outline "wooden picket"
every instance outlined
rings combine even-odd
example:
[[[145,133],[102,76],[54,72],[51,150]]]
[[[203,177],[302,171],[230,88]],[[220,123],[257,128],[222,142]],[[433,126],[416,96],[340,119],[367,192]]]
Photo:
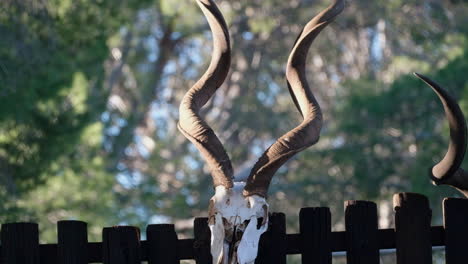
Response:
[[[444,226],[431,226],[431,211],[427,197],[412,193],[399,193],[394,196],[395,218],[395,229],[378,229],[377,207],[375,203],[367,201],[345,201],[345,231],[331,231],[331,216],[329,208],[324,207],[314,208],[302,208],[299,215],[299,234],[287,234],[285,214],[279,213],[270,214],[269,229],[261,238],[258,256],[256,264],[287,264],[286,255],[298,254],[302,255],[302,263],[331,264],[333,252],[346,252],[347,264],[379,264],[379,249],[396,249],[397,264],[416,263],[421,264],[432,263],[432,246],[445,246],[446,264],[468,264],[468,245],[465,241],[468,235],[468,199],[446,198],[443,203]],[[0,264],[83,264],[88,263],[133,264],[146,261],[150,264],[174,264],[186,259],[193,259],[198,263],[211,264],[210,245],[210,232],[207,218],[196,218],[194,224],[194,239],[179,239],[172,224],[150,225],[146,228],[146,240],[140,241],[140,231],[137,227],[125,226],[108,227],[103,229],[103,242],[87,242],[87,224],[79,221],[60,221],[57,226],[58,230],[58,244],[39,244],[38,224],[32,223],[9,223],[1,225],[0,240]]]
[[[87,246],[88,242],[87,237],[87,224],[83,222],[79,221],[59,221],[57,228],[58,233],[57,256],[57,260],[59,264],[84,264],[88,263],[88,251]]]
[[[347,264],[379,264],[379,250],[377,240],[378,224],[377,207],[375,203],[366,201],[347,201],[345,204],[345,215]]]
[[[412,264],[416,263],[425,264],[432,264],[431,224],[431,211],[428,199],[424,196],[412,193],[401,193],[395,195],[393,199],[395,211],[395,223],[396,241],[397,263],[400,264]]]
[[[332,258],[332,243],[331,220],[331,216],[329,208],[321,207],[319,208],[303,208],[300,212],[300,232],[301,246],[299,252],[302,253],[302,264],[314,262],[324,264],[331,264]]]
[[[468,232],[468,199],[446,198],[443,203],[445,237],[446,253],[446,264],[461,264],[467,263],[468,257],[468,248],[467,244]]]

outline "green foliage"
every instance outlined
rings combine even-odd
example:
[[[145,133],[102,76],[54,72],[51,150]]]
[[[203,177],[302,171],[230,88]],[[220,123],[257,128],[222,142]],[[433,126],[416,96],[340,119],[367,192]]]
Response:
[[[336,137],[349,143],[335,149],[331,149],[329,155],[334,158],[334,163],[353,168],[347,171],[355,181],[356,188],[363,193],[360,197],[367,199],[377,199],[381,194],[383,189],[391,188],[395,191],[411,191],[425,194],[439,201],[448,192],[439,192],[431,185],[426,172],[434,161],[442,158],[448,143],[448,127],[443,115],[443,108],[432,90],[418,79],[411,75],[404,75],[389,85],[376,81],[368,80],[357,80],[344,85],[349,88],[349,93],[333,115],[338,119],[338,126],[333,130]],[[468,82],[464,74],[468,69],[467,58],[468,50],[465,46],[465,52],[441,69],[432,69],[429,73],[423,72],[445,87],[460,100],[462,106],[467,105],[464,96]],[[388,182],[393,176],[398,180],[399,184],[395,186],[395,182]],[[358,157],[352,153],[359,153]]]
[[[5,1],[0,12],[0,34],[2,35],[0,53],[0,163],[0,194],[3,202],[0,211],[0,222],[23,220],[37,220],[44,224],[48,230],[53,230],[52,223],[58,219],[86,219],[104,224],[101,220],[110,217],[108,204],[92,206],[98,193],[104,201],[112,202],[112,176],[107,173],[105,161],[100,156],[102,145],[103,130],[98,118],[105,109],[108,93],[103,84],[104,78],[103,64],[108,56],[107,40],[132,17],[135,10],[125,8],[126,4],[138,9],[144,1],[123,1],[119,4],[109,1],[64,1],[45,2],[21,1]],[[46,235],[47,239],[53,236]]]

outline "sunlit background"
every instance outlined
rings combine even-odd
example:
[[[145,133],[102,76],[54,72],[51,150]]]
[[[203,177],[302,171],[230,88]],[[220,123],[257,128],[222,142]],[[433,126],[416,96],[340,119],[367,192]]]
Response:
[[[174,223],[181,236],[191,236],[193,217],[205,216],[209,198],[213,195],[210,174],[198,152],[177,130],[178,106],[183,95],[208,67],[212,45],[210,28],[194,0],[2,0],[0,10],[0,222],[32,221],[39,222],[42,242],[55,242],[57,220],[77,219],[89,222],[90,241],[100,241],[102,227],[120,224],[139,226],[143,230],[148,223]],[[298,231],[298,209],[308,206],[328,206],[332,210],[334,230],[344,230],[343,204],[346,199],[374,200],[379,208],[380,228],[393,227],[392,195],[397,192],[417,192],[429,196],[433,210],[433,225],[441,224],[441,201],[444,196],[460,196],[449,188],[432,186],[427,175],[428,168],[444,155],[448,136],[448,128],[438,99],[428,87],[410,74],[415,71],[428,75],[449,90],[468,114],[468,2],[458,0],[348,0],[346,9],[318,38],[309,52],[307,69],[309,82],[321,105],[324,115],[324,125],[319,143],[298,155],[276,174],[270,189],[269,201],[272,211],[286,212],[289,233]],[[226,81],[202,112],[230,153],[236,173],[247,173],[260,154],[278,137],[299,123],[300,117],[288,93],[284,76],[287,57],[296,37],[305,24],[332,0],[258,0],[252,1],[216,0],[229,26],[233,48],[231,70]],[[381,263],[391,263],[392,253]]]

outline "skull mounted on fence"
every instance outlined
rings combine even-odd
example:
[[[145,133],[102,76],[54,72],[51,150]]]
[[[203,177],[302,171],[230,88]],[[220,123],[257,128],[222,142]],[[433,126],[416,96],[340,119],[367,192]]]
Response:
[[[291,96],[303,119],[299,125],[282,136],[265,151],[253,167],[246,182],[234,182],[233,169],[228,155],[214,132],[200,116],[199,112],[224,81],[229,71],[230,63],[230,42],[229,33],[223,17],[213,0],[196,0],[209,23],[213,36],[213,48],[211,62],[207,70],[203,75],[184,96],[180,106],[179,130],[198,148],[210,168],[215,189],[215,195],[211,198],[209,208],[209,226],[211,230],[211,251],[214,264],[242,264],[253,263],[256,259],[260,237],[268,228],[268,205],[266,198],[271,179],[278,169],[289,159],[297,153],[313,145],[318,141],[322,123],[322,114],[319,106],[307,83],[305,71],[305,66],[308,50],[313,41],[324,28],[344,9],[345,0],[335,0],[333,4],[313,18],[302,30],[293,47],[288,60],[286,70],[287,83]]]

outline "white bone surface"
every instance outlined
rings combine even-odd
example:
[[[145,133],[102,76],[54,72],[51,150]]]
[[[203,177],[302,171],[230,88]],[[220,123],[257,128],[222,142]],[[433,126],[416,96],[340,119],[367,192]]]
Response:
[[[211,253],[213,257],[213,263],[221,263],[223,257],[224,241],[224,236],[225,236],[223,223],[221,214],[216,214],[215,217],[215,225],[209,225],[209,226],[211,233]]]
[[[267,229],[267,225],[264,225],[257,229],[257,217],[252,217],[245,231],[241,241],[238,247],[238,262],[241,264],[249,264],[254,262],[257,256],[260,237]]]
[[[254,262],[258,252],[258,247],[260,236],[267,230],[268,224],[268,204],[264,198],[256,195],[247,197],[243,196],[242,192],[245,186],[245,182],[235,182],[233,188],[227,189],[223,186],[217,186],[215,190],[215,194],[212,198],[212,206],[209,227],[211,231],[211,252],[214,264],[229,264],[233,263],[244,264],[249,264]],[[226,234],[232,234],[236,230],[244,231],[240,241],[233,241],[239,244],[231,243],[237,246],[237,253],[233,256],[237,256],[237,260],[230,260],[228,254],[230,245],[226,240]],[[257,229],[258,218],[264,218],[262,225]],[[249,220],[250,222],[246,227],[244,222]]]

